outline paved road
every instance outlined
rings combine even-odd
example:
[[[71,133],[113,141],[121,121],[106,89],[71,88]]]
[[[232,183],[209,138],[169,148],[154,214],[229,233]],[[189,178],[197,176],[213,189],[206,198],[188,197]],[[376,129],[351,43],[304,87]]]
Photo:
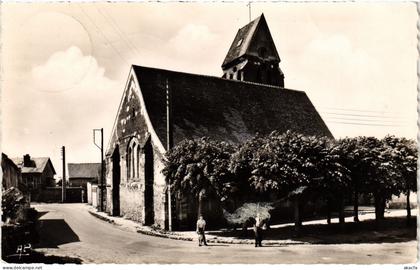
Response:
[[[413,263],[416,259],[416,241],[412,241],[400,243],[320,245],[301,245],[255,248],[251,245],[228,245],[216,244],[205,247],[198,247],[196,242],[182,241],[148,236],[124,230],[119,227],[98,219],[89,214],[83,204],[39,204],[33,206],[42,214],[39,225],[40,233],[40,243],[38,249],[52,255],[67,256],[74,258],[79,258],[85,263],[223,263],[359,263],[363,264],[376,263]]]

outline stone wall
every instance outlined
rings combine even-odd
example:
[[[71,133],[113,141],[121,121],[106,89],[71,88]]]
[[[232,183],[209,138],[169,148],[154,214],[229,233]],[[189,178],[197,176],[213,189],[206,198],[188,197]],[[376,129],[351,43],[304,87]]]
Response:
[[[166,179],[162,172],[164,166],[163,159],[163,155],[159,153],[155,148],[154,151],[154,203],[155,223],[156,227],[165,228],[166,212],[166,207],[165,209],[166,201]]]
[[[133,182],[129,184],[124,184],[120,185],[120,203],[121,215],[129,219],[140,222],[140,223],[144,223],[144,213],[143,204],[144,206],[143,186],[139,183]]]

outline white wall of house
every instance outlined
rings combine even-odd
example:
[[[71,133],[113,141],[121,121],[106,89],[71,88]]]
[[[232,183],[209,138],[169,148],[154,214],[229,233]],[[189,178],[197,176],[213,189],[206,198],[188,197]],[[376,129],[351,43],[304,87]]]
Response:
[[[91,182],[87,182],[87,203],[91,205],[92,205],[92,184]]]

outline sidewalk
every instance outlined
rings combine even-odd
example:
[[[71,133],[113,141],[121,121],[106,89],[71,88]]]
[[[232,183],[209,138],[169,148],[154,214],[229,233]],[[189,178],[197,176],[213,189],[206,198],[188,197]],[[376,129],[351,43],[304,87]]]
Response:
[[[100,219],[120,227],[125,230],[153,236],[167,238],[176,240],[193,241],[197,241],[197,234],[193,231],[172,232],[156,229],[148,226],[144,226],[136,222],[120,217],[113,217],[103,212],[99,212],[93,207],[89,205],[86,205],[87,212]],[[206,238],[207,242],[212,243],[237,244],[254,244],[254,239],[242,239],[236,235],[241,231],[237,231],[231,234],[225,230],[221,230],[217,231],[206,231]],[[279,246],[313,244],[319,241],[316,236],[306,236],[298,239],[300,240],[288,239],[266,239],[263,243],[268,246],[272,245]],[[387,218],[390,217],[404,217],[406,213],[405,210],[392,210],[385,213]],[[359,220],[362,221],[373,220],[376,216],[370,211],[363,211],[364,214],[359,215]],[[324,219],[303,222],[303,226],[311,225],[318,226],[326,225],[327,221]],[[271,225],[270,228],[279,230],[294,226],[292,222],[284,224]],[[388,235],[385,233],[379,233],[372,230],[371,234],[383,237]],[[347,224],[353,223],[353,216],[345,218]],[[417,208],[412,210],[412,215],[416,216],[418,212]],[[334,218],[330,221],[333,223],[338,223],[338,218]],[[358,235],[357,238],[363,238],[363,235]]]

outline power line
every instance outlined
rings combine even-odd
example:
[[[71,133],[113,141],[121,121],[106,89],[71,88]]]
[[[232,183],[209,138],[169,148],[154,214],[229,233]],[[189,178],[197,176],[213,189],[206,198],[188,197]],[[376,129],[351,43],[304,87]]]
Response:
[[[389,120],[369,119],[354,118],[350,118],[334,117],[328,116],[325,118],[330,119],[342,120],[351,121],[356,121],[373,122],[384,122],[395,123],[399,123],[403,122],[406,123],[410,121]]]
[[[397,119],[407,119],[406,117],[392,116],[387,116],[381,115],[383,116],[378,115],[374,115],[360,114],[342,113],[336,113],[332,112],[320,111],[321,113],[334,115],[345,116],[350,116],[363,117],[380,118]]]
[[[98,27],[91,17],[84,11],[83,7],[79,4],[78,5],[79,8],[82,12],[88,19],[93,25],[103,38],[111,47],[122,60],[128,65],[130,65],[121,54],[113,45],[110,41],[105,35],[102,30]]]
[[[350,125],[355,125],[372,126],[384,126],[393,127],[397,127],[408,126],[406,125],[395,125],[379,124],[373,124],[365,123],[349,122],[332,121],[326,121],[329,123],[343,124]]]
[[[403,114],[396,112],[383,111],[369,110],[351,109],[340,108],[328,107],[319,107],[319,108],[327,110],[350,112],[362,112],[373,113],[377,113],[382,115],[387,114],[392,114],[402,116],[408,116],[405,114]]]
[[[139,52],[130,40],[126,36],[124,32],[120,29],[118,25],[110,14],[106,12],[106,10],[105,9],[102,13],[102,9],[96,7],[97,10],[108,23],[115,31],[117,34],[127,46],[130,50],[132,50],[138,57],[140,54]]]

